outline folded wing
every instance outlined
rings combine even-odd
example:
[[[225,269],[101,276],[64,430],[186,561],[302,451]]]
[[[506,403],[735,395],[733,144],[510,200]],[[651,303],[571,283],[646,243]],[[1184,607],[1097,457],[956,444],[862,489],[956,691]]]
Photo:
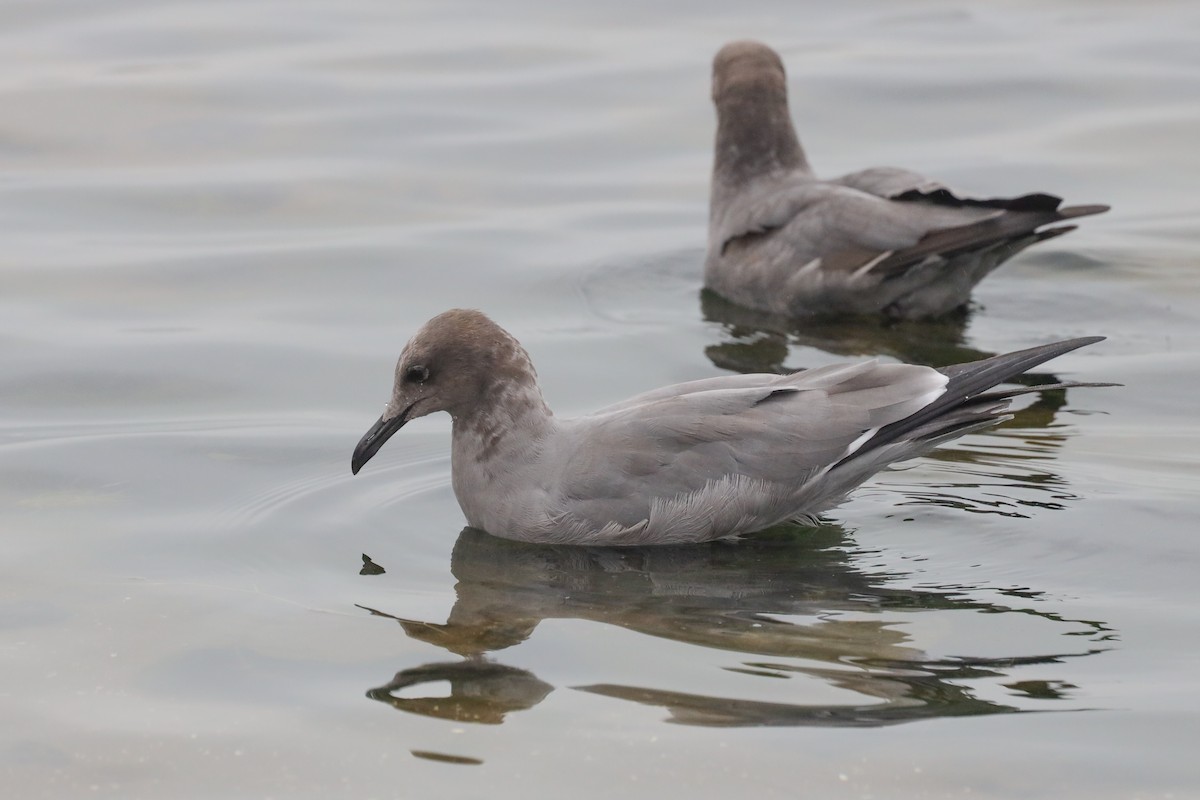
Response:
[[[602,525],[614,520],[626,529],[653,522],[656,515],[675,520],[676,527],[728,529],[730,515],[744,520],[742,527],[763,527],[794,516],[804,487],[832,465],[848,456],[876,431],[918,412],[943,393],[947,377],[925,366],[867,363],[820,368],[789,376],[732,376],[706,381],[698,391],[693,383],[665,389],[598,414],[564,424],[557,492],[564,517],[558,522]]]

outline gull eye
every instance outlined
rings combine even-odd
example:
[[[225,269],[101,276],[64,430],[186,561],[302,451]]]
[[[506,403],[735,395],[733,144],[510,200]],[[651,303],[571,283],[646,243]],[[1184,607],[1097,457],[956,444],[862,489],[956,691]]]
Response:
[[[422,384],[428,380],[429,376],[429,370],[426,366],[420,365],[413,365],[406,368],[404,375],[405,382]]]

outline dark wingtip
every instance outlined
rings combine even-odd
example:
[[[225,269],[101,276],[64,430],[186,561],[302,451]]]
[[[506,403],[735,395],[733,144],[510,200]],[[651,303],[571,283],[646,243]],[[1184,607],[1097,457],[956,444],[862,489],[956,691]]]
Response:
[[[955,207],[977,207],[1001,209],[1016,212],[1033,212],[1058,213],[1062,199],[1055,195],[1037,192],[1014,197],[1003,197],[983,198],[961,197],[948,188],[941,187],[930,190],[915,188],[894,195],[889,198],[898,201],[920,201]]]
[[[1057,344],[1067,347],[1061,351],[1063,353],[1089,345],[1104,341],[1108,337],[1101,335],[1095,335],[1091,336],[1081,337],[1063,341]]]
[[[975,368],[985,364],[1005,364],[1022,370],[1031,368],[1065,353],[1103,341],[1108,337],[1101,335],[1094,335],[1068,339],[1001,354],[977,361],[946,367],[943,371],[952,369]]]
[[[1105,336],[1089,336],[1070,339],[938,369],[950,379],[943,394],[914,414],[883,427],[857,450],[843,459],[843,462],[875,448],[895,441],[943,417],[947,418],[947,427],[924,434],[927,441],[943,440],[945,436],[960,435],[974,425],[985,427],[999,421],[1000,407],[982,410],[980,415],[954,417],[954,411],[966,408],[968,404],[1002,401],[1011,396],[1087,384],[1065,383],[1057,385],[1040,385],[993,393],[986,391],[1058,356],[1104,340]]]

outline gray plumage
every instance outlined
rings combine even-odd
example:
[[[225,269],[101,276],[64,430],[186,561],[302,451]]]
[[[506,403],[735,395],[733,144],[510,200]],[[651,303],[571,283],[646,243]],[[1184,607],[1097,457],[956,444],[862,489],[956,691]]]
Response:
[[[1060,384],[989,393],[990,388],[1060,354],[1099,341],[1100,337],[1075,339],[939,370],[922,366],[868,362],[832,365],[789,375],[730,375],[664,387],[572,420],[556,418],[544,402],[532,363],[518,341],[479,311],[451,310],[431,319],[405,347],[398,362],[393,393],[382,417],[357,445],[351,463],[355,474],[407,420],[444,410],[453,416],[452,485],[469,524],[500,537],[543,543],[634,545],[700,542],[752,532],[793,519],[807,519],[840,503],[851,490],[888,464],[922,454],[944,440],[1002,421],[1011,395],[1078,384]]]
[[[713,98],[718,114],[705,276],[707,287],[741,306],[794,317],[821,314],[881,314],[905,320],[937,316],[966,304],[974,286],[1001,263],[1031,244],[1073,230],[1073,226],[1043,227],[1049,224],[1109,210],[1104,204],[1060,208],[1061,198],[1039,193],[1012,198],[968,198],[927,177],[899,168],[876,167],[829,180],[816,177],[795,134],[788,111],[786,75],[780,57],[766,45],[747,41],[728,44],[714,57]]]

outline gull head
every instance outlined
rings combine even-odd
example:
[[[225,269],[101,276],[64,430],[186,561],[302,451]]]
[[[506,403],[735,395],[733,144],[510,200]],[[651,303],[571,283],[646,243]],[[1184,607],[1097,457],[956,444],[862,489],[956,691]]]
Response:
[[[379,450],[387,440],[410,420],[445,410],[456,420],[481,413],[495,404],[502,388],[513,384],[532,384],[536,392],[536,379],[527,355],[516,339],[480,311],[453,308],[429,320],[405,346],[397,362],[392,394],[381,417],[360,440],[352,456],[352,473],[356,474]]]
[[[751,182],[762,176],[800,171],[807,173],[811,171],[792,124],[788,107],[786,73],[780,56],[768,46],[754,41],[736,41],[723,46],[714,57],[712,91],[718,121],[714,167],[714,198],[721,196],[724,190],[734,191],[734,198]]]
[[[782,60],[774,50],[759,42],[746,40],[732,42],[722,47],[714,57],[712,91],[713,100],[719,110],[731,99],[744,97],[747,93],[786,100],[787,83],[785,69]]]

